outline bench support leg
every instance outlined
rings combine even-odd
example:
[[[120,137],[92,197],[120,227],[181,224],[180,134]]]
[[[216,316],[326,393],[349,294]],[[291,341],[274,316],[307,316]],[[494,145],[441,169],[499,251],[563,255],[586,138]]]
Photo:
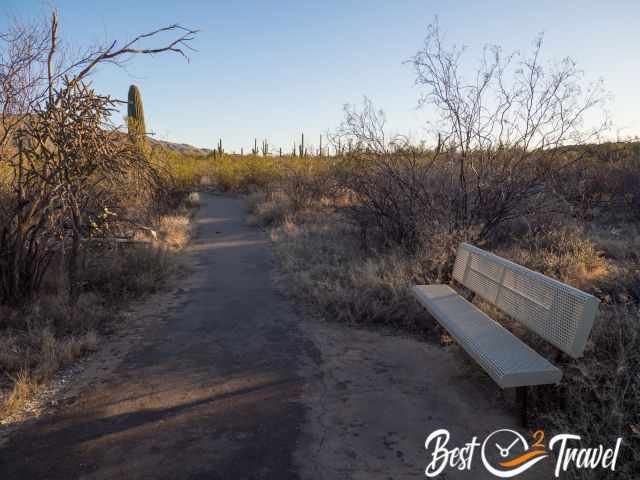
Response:
[[[528,386],[522,386],[520,387],[516,387],[516,391],[517,401],[519,403],[521,410],[521,418],[522,426],[526,428],[528,427],[527,406]]]

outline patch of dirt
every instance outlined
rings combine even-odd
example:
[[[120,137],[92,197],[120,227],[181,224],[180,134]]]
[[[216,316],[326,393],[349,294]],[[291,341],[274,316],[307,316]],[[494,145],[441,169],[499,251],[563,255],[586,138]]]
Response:
[[[109,333],[100,336],[97,351],[60,370],[51,380],[40,386],[37,392],[16,412],[0,420],[0,448],[4,445],[15,432],[33,423],[44,415],[51,414],[58,408],[73,403],[82,390],[99,385],[103,379],[108,377],[133,346],[144,343],[147,331],[157,328],[166,322],[166,312],[175,302],[182,289],[178,286],[182,275],[175,275],[162,290],[148,297],[130,302],[109,326]]]

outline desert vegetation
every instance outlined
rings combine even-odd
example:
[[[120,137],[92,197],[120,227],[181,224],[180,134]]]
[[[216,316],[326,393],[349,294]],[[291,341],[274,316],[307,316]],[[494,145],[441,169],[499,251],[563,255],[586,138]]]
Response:
[[[486,48],[479,69],[470,80],[462,75],[463,50],[444,46],[437,25],[432,26],[421,50],[409,61],[414,67],[418,84],[425,88],[420,102],[433,113],[433,148],[414,145],[405,138],[386,136],[384,115],[367,98],[361,107],[346,106],[343,124],[330,136],[330,153],[310,155],[295,149],[288,155],[255,151],[248,155],[214,154],[181,162],[179,177],[215,185],[218,189],[247,193],[252,221],[268,229],[283,271],[287,272],[294,297],[311,304],[328,320],[395,329],[449,344],[449,339],[409,295],[410,285],[449,282],[457,245],[464,240],[596,295],[603,302],[585,356],[578,361],[561,354],[531,334],[520,330],[518,334],[562,368],[565,377],[559,387],[539,387],[531,398],[535,408],[530,420],[550,431],[579,433],[592,445],[604,444],[617,435],[625,439],[620,465],[627,470],[614,472],[621,478],[633,478],[633,465],[640,461],[638,405],[640,394],[638,343],[640,328],[638,315],[640,259],[637,254],[640,145],[637,141],[600,142],[608,122],[588,126],[584,115],[599,109],[607,97],[600,83],[589,84],[571,59],[554,64],[543,62],[543,38],[535,39],[530,56],[505,55],[499,47]],[[519,329],[502,314],[489,312],[511,329]],[[475,299],[480,308],[492,308]]]
[[[74,59],[60,53],[55,14],[44,25],[18,26],[0,35],[0,355],[6,414],[60,367],[96,347],[102,326],[113,316],[119,302],[157,289],[175,267],[171,252],[188,241],[188,206],[198,201],[188,193],[199,188],[246,194],[253,222],[267,229],[294,296],[313,307],[329,320],[397,330],[446,344],[450,341],[409,294],[412,284],[449,283],[457,245],[464,240],[596,295],[603,302],[584,357],[573,361],[526,331],[517,332],[565,372],[561,386],[536,388],[531,421],[551,431],[580,433],[590,445],[606,444],[617,435],[625,439],[616,476],[631,479],[640,460],[640,317],[640,141],[601,142],[608,123],[587,124],[584,119],[602,106],[607,96],[600,82],[589,84],[572,60],[545,63],[542,36],[534,41],[530,55],[506,54],[499,47],[487,47],[473,76],[463,75],[464,50],[444,44],[437,24],[432,25],[421,49],[408,61],[424,94],[418,102],[432,113],[430,146],[418,145],[401,136],[388,137],[384,113],[366,98],[361,106],[346,105],[342,124],[312,147],[302,134],[285,152],[256,137],[248,154],[226,152],[221,138],[208,154],[179,152],[147,141],[140,89],[129,89],[127,134],[110,121],[120,101],[92,90],[89,75],[99,64],[119,62],[131,56],[166,52],[182,55],[196,32],[174,25],[144,34],[119,47],[115,42]],[[175,35],[167,44],[142,48],[138,44],[161,33]],[[497,311],[489,312],[511,329],[519,329]]]
[[[183,54],[195,32],[176,25],[146,33],[126,42],[94,47],[76,55],[62,45],[56,13],[48,19],[30,26],[16,23],[0,35],[0,329],[1,412],[4,416],[16,410],[40,384],[48,380],[57,370],[87,352],[95,349],[100,335],[122,301],[158,289],[175,266],[171,253],[185,244],[189,227],[186,195],[157,155],[151,155],[146,139],[140,94],[134,86],[130,95],[128,135],[111,120],[121,100],[94,91],[89,78],[98,65],[122,63],[137,55],[167,53]],[[160,33],[171,37],[168,41],[158,39]]]

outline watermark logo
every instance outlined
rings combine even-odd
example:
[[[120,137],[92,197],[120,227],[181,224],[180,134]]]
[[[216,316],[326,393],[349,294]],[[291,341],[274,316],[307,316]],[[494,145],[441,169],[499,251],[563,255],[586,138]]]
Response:
[[[609,469],[614,472],[622,439],[618,438],[614,446],[606,449],[603,445],[590,448],[580,447],[581,436],[570,434],[562,434],[553,436],[547,446],[545,442],[545,433],[542,429],[533,433],[530,444],[521,433],[510,429],[499,429],[486,436],[481,444],[476,436],[463,446],[449,447],[451,436],[448,430],[440,429],[430,433],[425,442],[425,449],[431,453],[431,460],[425,470],[426,477],[435,478],[449,468],[461,471],[471,470],[476,453],[479,452],[482,465],[487,471],[499,478],[513,478],[528,470],[535,465],[549,458],[551,450],[557,455],[554,473],[557,479],[570,468],[581,469]]]
[[[507,429],[502,429],[494,432],[485,438],[481,451],[483,465],[491,473],[500,478],[511,478],[527,470],[549,456],[544,446],[544,432],[540,430],[534,433],[534,442],[530,447],[523,435],[515,431]],[[487,455],[488,449],[495,447],[497,455],[501,460],[497,462],[497,465],[491,463]],[[501,443],[508,445],[504,447],[498,442],[499,438]]]

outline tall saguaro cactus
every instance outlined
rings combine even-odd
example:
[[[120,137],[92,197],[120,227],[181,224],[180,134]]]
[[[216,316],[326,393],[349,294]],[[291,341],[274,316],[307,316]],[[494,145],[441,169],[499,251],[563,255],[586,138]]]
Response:
[[[145,139],[146,133],[146,128],[144,116],[144,112],[142,100],[139,89],[136,85],[130,85],[128,93],[128,110],[127,119],[128,133],[131,141],[139,147],[141,151],[146,152],[146,143]]]

